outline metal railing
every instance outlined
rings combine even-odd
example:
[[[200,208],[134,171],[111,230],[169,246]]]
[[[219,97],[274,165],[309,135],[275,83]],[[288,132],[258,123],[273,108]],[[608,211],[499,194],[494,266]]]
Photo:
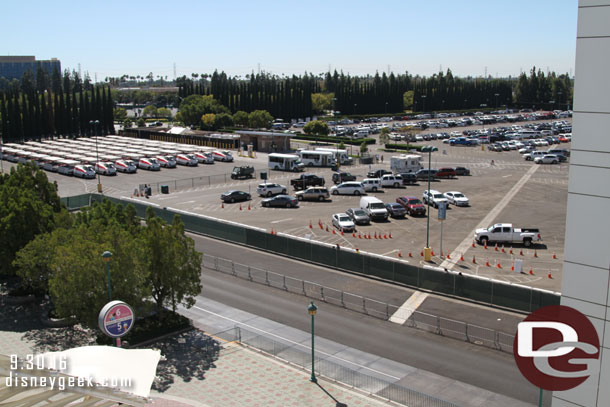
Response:
[[[329,360],[334,356],[319,356],[318,352],[315,356],[315,367],[316,375],[329,379],[360,390],[383,399],[406,405],[410,407],[458,407],[458,405],[424,393],[417,391],[388,380],[370,376]],[[258,333],[237,326],[233,328],[213,335],[224,340],[237,342],[265,353],[306,370],[311,371],[311,349],[301,344],[271,339]]]
[[[407,326],[444,336],[468,342],[509,353],[513,353],[513,346],[514,336],[507,333],[414,310],[405,309],[398,305],[391,304],[359,295],[324,286],[316,283],[253,267],[234,262],[230,260],[204,254],[202,264],[204,268],[221,272],[251,281],[332,304],[377,318],[387,320],[393,317],[405,320]]]

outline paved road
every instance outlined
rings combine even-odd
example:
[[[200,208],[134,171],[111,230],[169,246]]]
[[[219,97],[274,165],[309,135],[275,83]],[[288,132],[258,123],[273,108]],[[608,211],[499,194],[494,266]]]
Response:
[[[474,386],[528,403],[536,403],[538,390],[526,381],[515,366],[512,355],[419,331],[322,303],[318,303],[319,310],[316,316],[316,335],[321,338],[418,369]],[[286,334],[276,328],[272,329],[272,335],[291,339],[290,328],[308,332],[310,320],[305,310],[310,299],[213,272],[205,272],[203,276],[203,297],[257,315],[261,315],[271,320],[287,326]],[[209,316],[205,308],[188,310],[192,319],[205,318]],[[396,370],[389,366],[387,368],[376,366],[375,371],[396,377]],[[355,357],[352,363],[366,365],[366,360],[360,361]],[[255,325],[255,317],[245,321],[251,325]],[[431,388],[427,392],[434,394],[442,390]],[[227,328],[233,324],[219,326],[219,330]]]

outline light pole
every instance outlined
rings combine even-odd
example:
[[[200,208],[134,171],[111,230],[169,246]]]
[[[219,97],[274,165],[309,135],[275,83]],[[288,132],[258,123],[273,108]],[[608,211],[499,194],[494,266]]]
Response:
[[[421,95],[422,100],[423,104],[422,109],[422,113],[425,113],[425,103],[427,96],[428,95]]]
[[[428,145],[430,146],[425,146],[420,150],[423,152],[428,152],[429,159],[428,172],[428,180],[427,197],[426,201],[427,205],[427,215],[426,238],[426,246],[424,249],[424,261],[431,261],[431,249],[429,243],[429,234],[430,212],[430,194],[431,172],[431,151],[439,151],[436,147]]]
[[[110,302],[112,300],[111,285],[111,278],[110,274],[109,263],[113,255],[110,251],[105,251],[102,255],[103,260],[106,262],[107,282],[108,298]]]
[[[309,314],[311,317],[311,345],[312,361],[311,374],[310,381],[317,384],[317,379],[315,375],[314,362],[315,355],[314,350],[314,318],[317,311],[317,308],[312,300],[307,309]]]
[[[97,129],[99,126],[99,120],[94,120],[96,121],[91,120],[89,123],[93,128],[95,140],[96,152],[96,163],[94,167],[97,173],[98,179],[98,185],[97,187],[98,193],[102,193],[102,188],[100,175],[99,168],[99,162],[98,141]]]

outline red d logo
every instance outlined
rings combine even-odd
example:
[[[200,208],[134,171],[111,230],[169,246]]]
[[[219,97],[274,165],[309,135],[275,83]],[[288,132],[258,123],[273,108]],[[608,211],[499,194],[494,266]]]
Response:
[[[513,346],[513,352],[518,368],[528,381],[540,388],[550,391],[561,391],[573,388],[581,384],[592,374],[599,370],[599,339],[596,329],[585,315],[574,309],[566,306],[548,306],[539,309],[528,316],[523,322],[519,323]]]

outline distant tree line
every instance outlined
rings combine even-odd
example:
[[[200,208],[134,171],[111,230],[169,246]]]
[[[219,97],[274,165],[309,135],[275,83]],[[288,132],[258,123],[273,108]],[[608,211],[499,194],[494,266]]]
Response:
[[[238,77],[228,77],[224,72],[201,76],[200,80],[183,76],[176,81],[181,99],[191,95],[211,95],[233,113],[240,110],[248,112],[259,109],[266,110],[274,116],[285,119],[302,118],[329,110],[338,111],[345,115],[390,114],[403,112],[407,109],[419,112],[428,111],[513,107],[568,108],[572,99],[572,82],[567,74],[558,75],[553,72],[546,75],[534,67],[528,76],[524,73],[518,78],[491,78],[455,77],[450,69],[428,77],[408,74],[377,73],[373,76],[352,76],[337,72],[316,76],[307,73],[302,76],[282,77],[265,73],[247,75],[245,79]]]
[[[6,88],[0,89],[0,128],[4,142],[17,142],[55,137],[74,137],[92,135],[93,130],[89,122],[96,119],[100,123],[98,131],[104,134],[114,134],[113,115],[113,102],[109,86],[94,86],[86,75],[84,82],[76,72],[70,74],[67,70],[62,79],[55,68],[50,80],[44,70],[39,69],[35,78],[29,70],[25,73],[18,86],[13,82]]]

